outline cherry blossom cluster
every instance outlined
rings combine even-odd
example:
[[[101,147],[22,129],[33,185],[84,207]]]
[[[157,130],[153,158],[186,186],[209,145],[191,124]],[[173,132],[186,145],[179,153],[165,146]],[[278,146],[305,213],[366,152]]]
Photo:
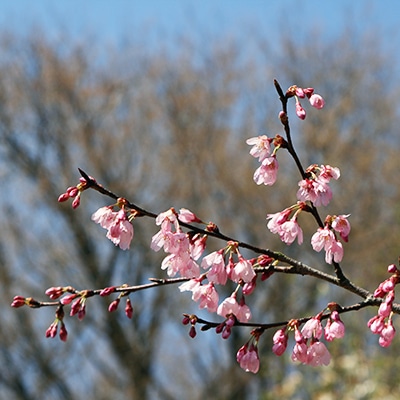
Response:
[[[330,180],[333,179],[337,180],[340,176],[340,172],[339,168],[328,165],[322,165],[320,166],[313,164],[306,169],[305,174],[306,177],[298,183],[299,189],[297,193],[297,197],[299,201],[310,201],[317,207],[322,205],[327,206],[332,198],[332,191],[329,185]]]
[[[225,248],[210,253],[199,262],[200,257],[205,249],[207,236],[182,232],[179,222],[200,222],[202,221],[187,209],[181,209],[178,213],[172,208],[156,216],[156,224],[161,227],[160,231],[153,236],[151,246],[152,250],[159,251],[162,247],[167,254],[161,264],[161,268],[167,271],[168,276],[173,277],[177,275],[190,279],[179,286],[180,292],[187,291],[192,292],[192,299],[199,304],[200,308],[227,318],[234,318],[241,322],[248,322],[252,316],[250,310],[246,304],[244,294],[251,294],[250,286],[255,285],[256,274],[254,270],[252,261],[245,259],[239,251],[237,243],[229,242]],[[227,298],[219,304],[219,296],[216,290],[215,285],[225,285],[228,279],[238,284],[237,289]],[[237,298],[239,287],[243,287],[242,296],[238,302]],[[225,329],[223,337],[228,337],[229,329]],[[212,225],[207,229],[213,229]]]
[[[392,308],[395,297],[395,286],[400,283],[400,271],[394,264],[388,265],[388,272],[392,274],[389,278],[382,282],[374,292],[374,297],[382,298],[383,300],[378,310],[378,314],[368,321],[368,326],[372,332],[372,333],[380,335],[379,340],[379,344],[383,347],[389,347],[395,335],[395,329],[393,325],[392,318],[393,315]]]
[[[271,154],[271,144],[276,142],[273,138],[269,138],[265,135],[260,136],[247,139],[246,144],[253,146],[250,151],[250,153],[253,157],[257,158],[261,163],[260,167],[256,169],[253,178],[257,185],[273,185],[277,178],[277,174],[279,166],[276,156],[276,154],[280,147],[279,143],[275,146],[273,151]]]
[[[290,321],[286,327],[280,329],[274,334],[272,351],[280,357],[285,351],[288,343],[288,330],[294,330],[295,343],[291,357],[293,361],[298,361],[303,364],[307,364],[312,366],[329,365],[331,357],[325,344],[319,340],[324,336],[325,340],[329,342],[337,338],[343,338],[345,333],[345,327],[336,309],[337,305],[333,303],[328,306],[332,310],[327,320],[325,327],[322,326],[321,320],[323,312],[314,317],[310,318],[303,326],[300,332],[299,328],[299,324],[297,320]]]
[[[131,222],[135,217],[135,212],[129,211],[127,212],[124,203],[124,199],[118,199],[116,206],[121,208],[117,211],[113,210],[114,206],[108,206],[98,209],[92,216],[92,220],[108,231],[107,232],[106,237],[111,240],[114,244],[119,246],[123,250],[129,249],[134,233],[133,226]]]
[[[319,94],[315,94],[313,88],[301,88],[295,85],[293,85],[287,90],[286,95],[288,98],[295,97],[296,105],[296,114],[300,119],[304,120],[306,117],[306,111],[302,106],[299,99],[307,98],[310,102],[311,106],[317,109],[321,109],[324,107],[325,103],[324,99]]]

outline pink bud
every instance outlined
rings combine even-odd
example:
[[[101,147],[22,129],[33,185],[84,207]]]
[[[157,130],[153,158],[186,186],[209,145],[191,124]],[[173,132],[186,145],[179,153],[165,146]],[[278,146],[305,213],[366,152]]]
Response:
[[[188,315],[187,317],[186,314],[182,320],[182,324],[187,325],[190,323],[190,319]]]
[[[46,331],[45,336],[48,338],[54,338],[56,336],[58,327],[57,321],[54,321],[49,327]]]
[[[382,290],[385,292],[389,292],[394,290],[395,286],[394,282],[390,279],[386,280],[382,283]]]
[[[80,205],[80,196],[76,196],[73,201],[72,204],[72,208],[75,209]]]
[[[295,90],[296,96],[298,96],[300,98],[304,98],[305,96],[304,90],[302,88],[298,87],[297,86]]]
[[[109,308],[108,306],[108,311],[111,312],[112,312],[116,311],[120,302],[120,300],[118,297],[117,299],[110,303]]]
[[[110,286],[112,287],[107,287],[102,290],[101,291],[99,294],[101,296],[107,296],[112,293],[115,292],[116,287],[114,286]]]
[[[15,296],[12,303],[11,302],[11,307],[18,308],[23,306],[27,303],[25,303],[25,298],[21,296]]]
[[[392,305],[385,302],[382,303],[381,303],[379,308],[378,311],[378,315],[384,318],[388,317],[390,314],[392,310]]]
[[[309,99],[310,103],[314,108],[321,109],[324,107],[325,103],[324,99],[320,95],[316,94],[313,94]]]
[[[247,282],[243,285],[242,290],[243,295],[249,295],[253,292],[256,287],[256,284],[257,276],[253,278],[251,282]]]
[[[301,106],[300,102],[297,102],[296,105],[296,113],[299,118],[303,120],[306,118],[306,112],[302,106]]]
[[[189,335],[192,339],[193,338],[196,336],[196,330],[194,325],[192,325],[190,331],[189,330]]]
[[[314,91],[314,88],[306,88],[304,89],[303,90],[305,95],[309,98],[313,95]]]
[[[65,193],[61,194],[58,198],[58,202],[64,202],[66,201],[71,197],[67,194],[69,193]]]
[[[125,312],[126,316],[130,319],[132,318],[133,314],[133,308],[131,302],[129,298],[128,297],[126,301]]]
[[[179,211],[178,219],[183,222],[187,223],[196,222],[201,222],[201,221],[194,213],[189,210],[185,208],[181,208]]]
[[[272,350],[277,356],[281,356],[285,351],[287,347],[288,337],[286,333],[286,329],[282,328],[275,333],[273,337],[273,341],[274,345],[273,344]]]
[[[59,335],[61,340],[65,342],[67,340],[67,336],[68,334],[64,323],[62,321],[60,330]]]
[[[45,294],[51,298],[49,299],[56,299],[60,297],[64,292],[63,287],[51,287],[45,291]]]
[[[392,264],[388,266],[387,271],[390,273],[394,273],[398,271],[398,270],[395,264]]]
[[[78,188],[76,187],[69,187],[66,192],[69,196],[69,197],[73,198],[77,196],[79,192]]]
[[[70,304],[72,301],[73,300],[79,296],[78,294],[71,294],[67,295],[60,300],[61,304],[66,305]]]
[[[225,326],[225,323],[222,323],[218,325],[215,329],[216,333],[218,334],[222,332]]]
[[[231,333],[231,328],[229,326],[225,326],[222,332],[222,338],[224,339],[228,339],[230,337]]]
[[[86,314],[86,305],[84,304],[83,303],[79,311],[78,312],[78,318],[81,322],[85,316]]]

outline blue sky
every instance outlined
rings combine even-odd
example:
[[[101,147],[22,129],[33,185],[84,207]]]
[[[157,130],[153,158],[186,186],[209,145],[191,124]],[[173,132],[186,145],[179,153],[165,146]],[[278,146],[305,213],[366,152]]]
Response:
[[[331,35],[337,33],[349,21],[356,25],[357,30],[371,30],[381,34],[386,34],[390,37],[397,32],[400,12],[400,1],[395,0],[220,0],[56,0],[1,0],[0,5],[0,25],[16,32],[25,32],[33,26],[41,28],[48,35],[56,33],[60,26],[77,38],[90,34],[106,42],[119,42],[124,36],[145,34],[150,31],[157,31],[159,37],[166,38],[176,33],[186,33],[199,27],[218,34],[226,33],[240,36],[241,29],[250,27],[272,37],[277,37],[282,29],[283,23],[288,23],[301,33],[305,29],[319,29],[320,35]]]

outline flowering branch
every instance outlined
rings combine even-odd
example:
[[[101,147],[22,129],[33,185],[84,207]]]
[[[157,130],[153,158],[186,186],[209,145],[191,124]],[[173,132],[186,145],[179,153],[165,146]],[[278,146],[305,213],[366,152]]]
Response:
[[[329,364],[330,354],[321,339],[323,335],[326,342],[343,337],[346,331],[339,314],[356,311],[366,307],[379,306],[378,314],[368,322],[369,329],[379,336],[379,344],[384,347],[389,346],[395,334],[392,318],[393,314],[400,314],[400,305],[395,303],[395,287],[400,281],[400,270],[392,263],[388,268],[389,278],[380,284],[373,294],[351,282],[345,275],[340,265],[344,253],[342,241],[347,243],[350,232],[349,214],[329,215],[322,219],[318,209],[331,201],[332,193],[329,184],[331,179],[339,180],[340,170],[335,166],[314,164],[304,168],[293,144],[289,122],[287,105],[291,97],[295,99],[296,115],[303,121],[306,117],[306,112],[299,100],[307,98],[313,108],[320,109],[325,105],[324,99],[311,88],[303,88],[293,85],[285,93],[275,79],[274,84],[283,108],[279,115],[285,136],[277,135],[273,138],[264,135],[248,139],[246,143],[252,146],[250,154],[261,162],[253,177],[256,184],[274,185],[279,167],[277,156],[279,150],[287,150],[292,157],[301,176],[296,203],[275,214],[267,214],[267,228],[289,246],[296,240],[300,246],[303,241],[303,232],[297,221],[298,215],[303,212],[311,214],[317,223],[317,230],[311,238],[311,247],[318,252],[325,250],[325,262],[333,266],[334,276],[307,265],[280,252],[258,247],[223,234],[215,223],[205,223],[191,211],[183,208],[177,211],[173,208],[158,214],[147,210],[105,188],[80,168],[80,182],[59,196],[58,201],[63,202],[72,199],[72,208],[78,208],[82,193],[88,189],[93,189],[113,200],[113,204],[101,208],[92,215],[92,220],[107,230],[106,237],[123,250],[128,250],[134,235],[133,221],[141,217],[153,218],[161,230],[152,237],[150,248],[155,251],[163,250],[167,255],[160,266],[168,275],[167,279],[150,278],[150,283],[130,286],[126,284],[91,290],[78,290],[70,286],[48,288],[45,293],[53,301],[41,302],[29,297],[16,296],[11,305],[15,307],[27,306],[31,308],[56,307],[55,319],[46,332],[46,337],[55,337],[60,326],[59,337],[64,341],[68,338],[64,320],[64,308],[70,305],[70,316],[76,315],[80,321],[84,318],[88,299],[95,296],[118,295],[110,304],[108,310],[113,313],[118,307],[122,298],[126,298],[125,313],[128,318],[132,318],[133,310],[129,295],[135,292],[180,283],[179,291],[191,291],[193,300],[199,303],[199,307],[222,317],[222,322],[212,322],[193,314],[184,314],[183,323],[191,326],[189,333],[191,337],[196,336],[196,324],[202,324],[201,330],[213,329],[225,339],[229,337],[233,327],[251,327],[250,339],[238,350],[237,361],[244,370],[255,373],[259,370],[258,341],[266,329],[281,327],[274,335],[272,351],[279,356],[286,350],[289,332],[293,332],[296,343],[292,353],[292,360],[315,366]],[[312,277],[333,284],[361,297],[363,301],[344,307],[332,302],[317,315],[270,323],[250,322],[252,313],[245,299],[255,291],[259,282],[268,279],[275,273],[293,274]],[[237,286],[232,294],[221,302],[216,287],[225,285],[229,281]],[[223,247],[207,255],[203,255],[209,236],[224,243]],[[241,253],[241,249],[251,250],[257,256],[247,260]],[[324,328],[321,321],[326,321]]]

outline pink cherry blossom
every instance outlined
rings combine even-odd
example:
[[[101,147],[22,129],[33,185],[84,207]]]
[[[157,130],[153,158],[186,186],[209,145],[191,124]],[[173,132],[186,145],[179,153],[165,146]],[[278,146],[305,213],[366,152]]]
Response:
[[[327,365],[330,363],[331,357],[330,353],[329,352],[324,343],[317,341],[310,345],[310,346],[307,351],[307,364],[313,366]]]
[[[246,344],[239,349],[237,353],[237,360],[241,368],[248,372],[257,373],[259,369],[259,365],[260,365],[257,347],[252,344],[250,345]]]
[[[293,349],[291,357],[292,361],[298,361],[301,363],[306,364],[308,359],[307,350],[308,350],[307,346],[305,342],[296,342]]]
[[[292,210],[288,208],[280,212],[273,214],[267,214],[267,220],[269,219],[270,220],[267,225],[268,229],[273,233],[279,233],[281,229],[281,225],[288,220],[290,214],[291,214]]]
[[[168,253],[178,254],[179,253],[188,252],[190,244],[188,234],[181,232],[173,232],[169,231],[164,234],[165,235],[164,240],[164,251]]]
[[[237,318],[239,322],[247,322],[251,319],[252,315],[249,307],[245,304],[244,297],[243,297],[240,302],[239,304],[238,311],[236,315]]]
[[[160,213],[156,218],[156,225],[161,226],[164,224],[164,228],[165,228],[171,224],[177,224],[177,216],[176,211],[172,208],[169,209],[164,212]],[[172,229],[168,229],[166,230],[170,230]]]
[[[315,338],[319,339],[322,335],[322,328],[321,321],[317,318],[314,317],[310,319],[303,325],[301,332],[304,338]]]
[[[117,212],[112,211],[112,208],[108,207],[102,207],[95,212],[92,216],[92,220],[97,223],[104,228],[108,230],[106,236],[109,239],[116,245],[118,245],[121,249],[125,250],[129,249],[133,236],[134,232],[132,224],[128,220],[125,211],[122,209]]]
[[[163,270],[167,269],[168,276],[172,277],[178,274],[183,277],[192,278],[199,277],[200,273],[200,269],[198,265],[190,256],[189,252],[184,252],[180,253],[167,255],[162,262],[161,267]]]
[[[278,232],[282,241],[287,244],[291,244],[296,238],[297,236],[298,245],[302,244],[303,240],[303,232],[299,225],[298,225],[297,221],[295,217],[294,217],[290,220],[285,222],[281,225],[280,226],[280,231]]]
[[[266,185],[272,185],[275,183],[279,166],[278,162],[275,155],[273,155],[264,159],[260,167],[256,169],[253,178],[256,184],[259,185],[263,184]]]
[[[112,209],[112,207],[103,207],[99,209],[92,215],[91,219],[105,229],[109,229],[109,228],[113,223],[115,219],[116,215],[114,214],[116,214]]]
[[[332,197],[332,191],[329,186],[329,182],[332,178],[337,180],[340,176],[340,171],[338,168],[327,165],[323,165],[319,166],[315,164],[308,167],[306,171],[307,175],[307,178],[302,180],[298,183],[299,187],[297,194],[297,198],[301,201],[311,201],[315,206],[328,205]]]
[[[249,145],[253,146],[250,150],[250,154],[261,162],[267,158],[270,154],[271,148],[270,150],[270,145],[273,139],[269,138],[265,135],[261,135],[263,136],[254,137],[247,139],[246,142]]]
[[[329,179],[335,179],[335,180],[339,179],[340,175],[340,169],[336,167],[333,167],[329,165],[321,165],[320,168],[320,173],[319,175],[320,179],[323,179],[328,182],[331,180]]]
[[[231,296],[224,299],[222,303],[218,306],[217,313],[219,315],[225,318],[226,317],[231,314],[235,315],[236,316],[239,312],[239,305],[237,302],[236,297],[235,295],[231,295]]]
[[[161,230],[154,235],[153,236],[151,242],[150,248],[155,251],[159,251],[164,245],[167,237]]]
[[[331,245],[327,247],[325,251],[326,251],[325,261],[329,264],[331,264],[333,259],[333,261],[338,263],[342,260],[344,252],[342,243],[338,241],[336,239],[332,241]]]
[[[332,227],[335,231],[339,233],[342,239],[346,242],[348,241],[348,237],[351,229],[349,221],[346,219],[351,215],[349,214],[345,215],[343,215],[335,216],[332,222]]]
[[[301,332],[299,330],[297,326],[295,328],[295,340],[296,342],[294,347],[292,353],[291,357],[292,361],[298,361],[302,363],[307,363],[307,347],[306,340],[303,336]]]
[[[207,275],[207,279],[211,282],[218,284],[225,285],[227,278],[227,273],[224,259],[223,254],[223,250],[219,250],[212,253],[204,257],[201,263],[201,267],[206,270],[208,269]]]
[[[250,261],[249,261],[245,259],[238,253],[239,262],[236,263],[231,273],[230,277],[232,281],[237,282],[241,281],[246,282],[250,282],[256,275],[256,274]]]
[[[196,222],[201,222],[201,221],[194,213],[189,210],[185,208],[181,208],[179,211],[178,219],[183,222],[187,223]]]
[[[341,262],[343,255],[343,247],[341,243],[337,241],[334,234],[327,226],[323,228],[318,228],[317,232],[312,236],[311,241],[312,246],[314,250],[318,252],[324,249],[326,253],[325,259],[327,263],[331,264],[332,260],[336,262]]]
[[[117,214],[113,224],[109,228],[106,237],[111,240],[114,244],[119,246],[123,250],[129,249],[134,233],[132,224],[128,220],[126,216],[125,211],[121,209]]]
[[[299,187],[297,194],[298,200],[303,201],[311,201],[315,206],[319,206],[323,205],[325,206],[329,203],[332,198],[332,192],[329,186],[325,180],[322,180],[318,178],[312,179],[306,179],[302,180],[298,183]]]
[[[202,285],[198,279],[192,279],[189,281],[184,283],[179,287],[180,291],[192,291],[192,300],[198,302],[199,302],[199,309],[206,309],[210,312],[216,312],[218,307],[218,303],[219,297],[216,291],[214,286],[211,282],[206,285]]]
[[[345,334],[345,327],[337,311],[333,311],[331,314],[330,318],[328,320],[324,330],[324,336],[327,341],[331,341],[337,338],[343,338]]]
[[[204,251],[206,247],[206,243],[208,236],[206,235],[201,236],[200,234],[196,234],[193,238],[189,238],[189,251],[193,259],[197,261],[200,257]]]

